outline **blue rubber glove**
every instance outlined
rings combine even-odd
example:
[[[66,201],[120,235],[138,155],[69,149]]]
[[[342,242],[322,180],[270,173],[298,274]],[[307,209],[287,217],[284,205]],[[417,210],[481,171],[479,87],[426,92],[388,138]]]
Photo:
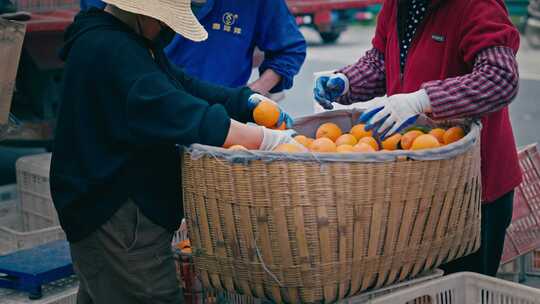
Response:
[[[291,129],[294,125],[294,121],[291,116],[281,109],[277,103],[270,99],[260,94],[252,94],[248,99],[248,109],[252,111],[258,106],[261,101],[267,101],[272,103],[276,105],[279,109],[280,113],[278,121],[276,125],[276,127],[282,126],[281,125],[284,121],[286,124],[287,129]]]
[[[406,94],[399,94],[386,97],[375,103],[360,115],[359,121],[366,124],[366,130],[371,130],[383,140],[392,135],[414,124],[418,118],[420,114],[431,112],[431,106],[429,97],[424,89],[412,93]]]
[[[315,100],[325,109],[329,110],[334,108],[332,104],[338,97],[342,96],[348,92],[349,88],[349,81],[345,74],[339,73],[331,75],[323,75],[318,77],[315,82],[314,95]]]

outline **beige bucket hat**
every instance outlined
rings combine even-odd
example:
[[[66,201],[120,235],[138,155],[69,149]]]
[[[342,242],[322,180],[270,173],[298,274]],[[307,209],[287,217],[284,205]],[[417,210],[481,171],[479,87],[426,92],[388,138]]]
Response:
[[[169,26],[172,30],[188,39],[198,42],[207,39],[208,33],[195,17],[191,8],[191,0],[103,0],[103,2],[113,5],[125,11],[154,18]]]

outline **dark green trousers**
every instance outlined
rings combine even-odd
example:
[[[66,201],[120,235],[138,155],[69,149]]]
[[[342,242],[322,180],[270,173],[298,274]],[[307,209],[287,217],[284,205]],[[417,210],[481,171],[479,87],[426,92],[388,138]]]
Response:
[[[172,234],[146,218],[133,202],[127,201],[109,221],[88,237],[79,242],[70,244],[72,258],[75,271],[80,281],[77,304],[104,304],[145,303],[174,304],[183,303],[183,296],[177,279],[175,265],[171,247]]]

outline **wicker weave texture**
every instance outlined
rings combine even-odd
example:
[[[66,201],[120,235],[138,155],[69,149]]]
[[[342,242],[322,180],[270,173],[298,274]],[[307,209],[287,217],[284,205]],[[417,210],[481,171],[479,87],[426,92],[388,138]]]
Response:
[[[408,160],[380,163],[326,163],[295,161],[252,161],[244,163],[232,163],[209,156],[194,159],[186,152],[183,156],[184,207],[194,250],[194,261],[204,285],[263,298],[267,297],[276,302],[330,302],[354,295],[371,287],[381,287],[406,279],[472,252],[478,248],[480,240],[480,207],[481,193],[479,139],[470,150],[454,158],[437,161],[416,161]]]

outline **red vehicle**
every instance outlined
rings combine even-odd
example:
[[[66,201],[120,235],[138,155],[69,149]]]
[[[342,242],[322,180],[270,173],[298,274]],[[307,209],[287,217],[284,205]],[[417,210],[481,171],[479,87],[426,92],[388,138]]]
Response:
[[[363,9],[373,5],[381,4],[384,0],[288,0],[287,2],[291,11],[296,18],[298,26],[309,26],[315,28],[319,33],[322,39],[326,43],[331,43],[335,42],[346,28],[348,23],[359,16],[356,13],[358,9]]]

